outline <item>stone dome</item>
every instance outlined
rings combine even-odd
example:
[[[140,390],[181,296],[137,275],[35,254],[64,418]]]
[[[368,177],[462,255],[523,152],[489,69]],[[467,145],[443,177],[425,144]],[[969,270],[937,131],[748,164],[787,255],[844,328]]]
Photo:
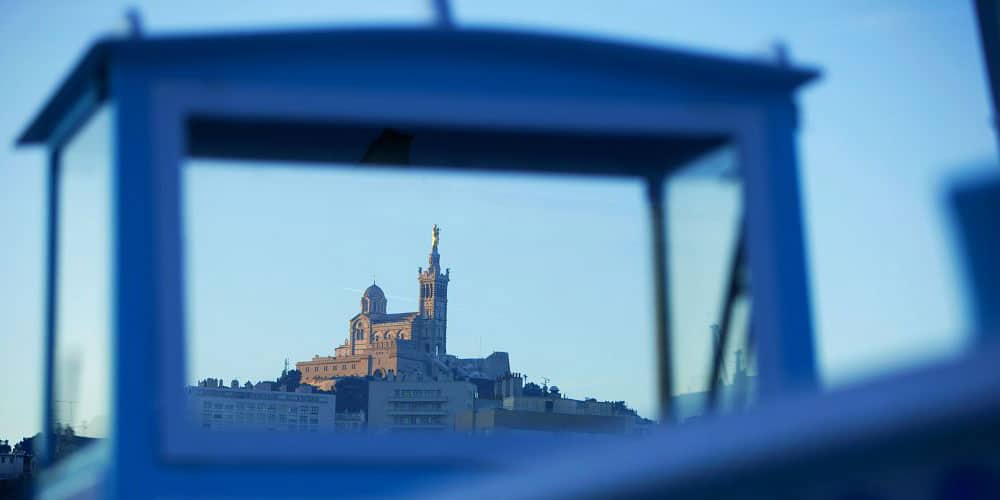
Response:
[[[365,314],[386,314],[387,301],[382,289],[373,283],[371,286],[366,289],[361,300],[361,311]]]
[[[374,300],[385,300],[384,291],[374,283],[366,289],[364,293],[363,297],[368,298]]]

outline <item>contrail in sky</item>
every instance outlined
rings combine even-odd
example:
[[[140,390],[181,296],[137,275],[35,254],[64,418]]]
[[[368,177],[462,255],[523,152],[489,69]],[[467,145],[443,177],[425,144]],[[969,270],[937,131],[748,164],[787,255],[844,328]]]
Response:
[[[399,300],[409,300],[414,301],[419,299],[414,297],[410,297],[398,296],[386,294],[386,298],[391,298]],[[365,290],[350,288],[343,288],[343,290],[355,293],[364,293]]]
[[[418,301],[419,299],[415,297],[409,297],[392,295],[386,294],[386,298],[392,298],[396,300]],[[364,290],[360,289],[348,288],[344,288],[341,290],[354,293],[364,293]],[[448,310],[453,311],[457,309],[453,306],[449,306]]]

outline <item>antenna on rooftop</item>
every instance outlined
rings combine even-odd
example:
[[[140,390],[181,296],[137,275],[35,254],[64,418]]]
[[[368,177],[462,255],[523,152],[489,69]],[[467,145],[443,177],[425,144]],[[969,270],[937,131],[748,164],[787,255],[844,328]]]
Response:
[[[710,328],[712,333],[712,337],[713,353],[719,350],[721,341],[720,326],[717,324],[712,324]],[[725,384],[729,377],[727,373],[725,360],[724,359],[719,368],[719,377],[718,382],[721,384]]]
[[[143,28],[141,15],[138,9],[134,6],[127,9],[124,16],[126,35],[132,38],[141,38],[143,35]]]
[[[784,41],[780,40],[776,40],[771,43],[770,49],[771,57],[774,63],[782,67],[788,67],[790,57],[788,47]]]
[[[448,0],[431,0],[434,13],[434,22],[439,28],[446,29],[453,29],[454,27],[453,19],[451,13],[451,9]]]
[[[64,404],[69,407],[68,413],[68,417],[63,416],[64,424],[71,426],[75,424],[73,420],[74,416],[74,406],[78,402],[74,400],[56,400],[53,402],[60,404]]]

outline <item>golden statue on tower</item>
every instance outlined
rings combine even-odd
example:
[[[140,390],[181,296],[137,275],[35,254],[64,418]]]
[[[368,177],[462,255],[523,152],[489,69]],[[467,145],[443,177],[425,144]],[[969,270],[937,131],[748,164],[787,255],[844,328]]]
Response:
[[[432,228],[432,250],[436,250],[438,246],[440,237],[439,236],[439,228],[435,223]]]

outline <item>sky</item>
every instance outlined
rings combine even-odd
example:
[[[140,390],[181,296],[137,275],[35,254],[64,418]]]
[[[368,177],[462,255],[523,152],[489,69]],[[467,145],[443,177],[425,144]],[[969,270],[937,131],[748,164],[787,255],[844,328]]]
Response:
[[[614,1],[533,1],[453,1],[458,26],[552,30],[759,57],[778,39],[787,45],[792,61],[821,67],[824,76],[801,92],[800,159],[817,356],[824,384],[833,387],[962,352],[972,331],[959,259],[944,198],[952,179],[995,162],[996,149],[971,2],[845,1],[702,2]],[[206,280],[192,292],[193,303],[234,308],[276,297],[297,276],[294,301],[302,310],[258,311],[225,321],[210,313],[194,313],[188,323],[194,331],[219,331],[212,326],[246,322],[250,344],[279,341],[296,347],[265,352],[278,366],[261,368],[239,365],[203,375],[246,378],[271,377],[284,358],[329,353],[344,337],[346,324],[373,272],[389,296],[390,312],[414,309],[416,266],[425,265],[430,223],[442,225],[442,261],[455,272],[450,296],[449,351],[468,356],[497,349],[511,351],[513,366],[536,380],[547,376],[571,396],[625,399],[644,412],[651,407],[649,385],[624,393],[622,380],[604,377],[604,367],[628,365],[628,373],[649,381],[652,358],[607,339],[640,339],[649,322],[608,323],[616,312],[602,310],[598,321],[569,324],[586,330],[571,347],[562,341],[574,333],[563,325],[552,331],[553,311],[581,310],[597,298],[574,284],[585,283],[576,271],[582,266],[619,286],[604,290],[609,307],[651,308],[649,304],[630,305],[629,299],[648,289],[648,263],[641,259],[646,229],[630,216],[640,209],[638,188],[627,183],[573,182],[555,191],[546,179],[511,178],[487,184],[478,178],[414,179],[452,188],[419,211],[393,203],[372,204],[373,215],[392,230],[361,234],[351,220],[294,217],[318,206],[332,216],[358,199],[351,186],[368,186],[420,201],[399,179],[340,177],[333,171],[269,171],[256,180],[234,165],[191,165],[190,200],[194,276]],[[38,431],[40,423],[44,192],[43,150],[13,148],[14,138],[95,36],[116,29],[128,4],[138,6],[149,34],[189,30],[428,23],[430,1],[287,2],[280,11],[269,1],[66,2],[8,1],[0,21],[0,58],[7,76],[0,85],[0,228],[4,258],[0,260],[0,353],[7,376],[0,377],[0,437],[15,439]],[[731,192],[716,180],[702,179],[677,187],[691,196],[674,207],[693,247],[717,246],[727,232],[696,224],[699,218],[720,225],[730,216]],[[221,236],[254,237],[246,218],[256,213],[272,247],[280,242],[318,245],[301,256],[255,248],[209,275],[196,267],[220,261]],[[696,326],[712,309],[714,279],[709,271],[680,278],[691,284],[689,322]],[[565,262],[550,257],[563,248],[547,240],[549,223],[568,227],[566,238],[585,241],[589,223],[613,236],[580,252],[562,252]],[[679,388],[697,391],[706,339],[692,335]],[[235,182],[229,206],[207,206],[196,194],[216,182]],[[262,188],[294,195],[255,208],[249,199]],[[224,339],[205,334],[191,345],[193,359]],[[490,290],[509,290],[514,282],[532,301],[490,295]],[[204,228],[233,215],[244,219],[216,235]],[[257,285],[234,296],[209,281],[214,281]],[[312,276],[299,270],[312,258],[331,262]],[[564,371],[537,368],[544,356],[563,361]],[[622,268],[612,269],[583,261],[604,256]],[[526,210],[500,220],[496,207]],[[544,220],[532,224],[528,211],[534,205]],[[533,259],[512,249],[542,251]],[[598,200],[588,212],[578,201]],[[698,256],[716,263],[718,254]],[[346,237],[357,245],[338,245]]]

